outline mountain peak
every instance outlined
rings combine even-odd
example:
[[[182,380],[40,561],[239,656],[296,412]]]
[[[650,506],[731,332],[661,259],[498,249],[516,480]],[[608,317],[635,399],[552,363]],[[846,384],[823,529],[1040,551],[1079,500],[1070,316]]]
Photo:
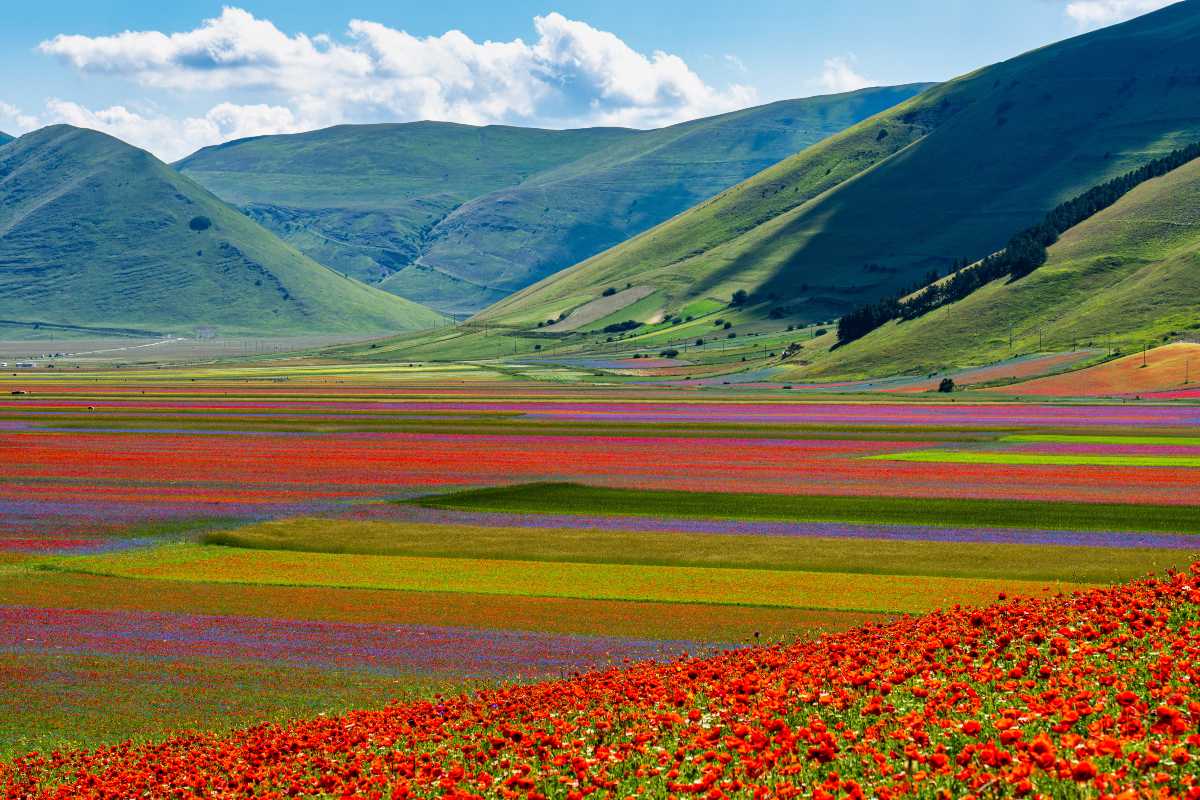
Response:
[[[0,150],[0,316],[30,324],[77,326],[83,330],[134,328],[148,332],[188,332],[196,326],[227,332],[339,332],[400,330],[439,322],[435,312],[360,284],[312,261],[147,152],[101,132],[57,124],[26,134]]]

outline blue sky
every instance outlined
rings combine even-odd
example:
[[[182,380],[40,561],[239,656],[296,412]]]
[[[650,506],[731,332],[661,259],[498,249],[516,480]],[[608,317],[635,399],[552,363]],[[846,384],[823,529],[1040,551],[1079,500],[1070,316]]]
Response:
[[[876,85],[947,79],[989,63],[1166,5],[1170,0],[744,0],[704,4],[693,0],[445,0],[432,3],[407,0],[255,0],[146,2],[142,0],[56,0],[24,6],[22,18],[8,18],[0,28],[0,68],[9,79],[0,84],[0,129],[14,134],[57,121],[104,129],[167,158],[177,158],[200,146],[246,135],[303,130],[343,122],[401,121],[424,118],[560,127],[605,124],[651,127],[764,102]]]

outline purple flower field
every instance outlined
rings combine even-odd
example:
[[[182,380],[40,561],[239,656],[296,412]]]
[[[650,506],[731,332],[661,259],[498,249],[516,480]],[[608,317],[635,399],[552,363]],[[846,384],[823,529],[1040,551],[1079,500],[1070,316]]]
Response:
[[[121,655],[175,659],[198,657],[287,664],[328,669],[370,670],[389,674],[431,676],[489,680],[556,676],[631,660],[664,659],[686,652],[696,654],[713,648],[693,641],[664,641],[432,626],[366,624],[207,615],[34,608],[0,606],[0,641],[5,651]]]

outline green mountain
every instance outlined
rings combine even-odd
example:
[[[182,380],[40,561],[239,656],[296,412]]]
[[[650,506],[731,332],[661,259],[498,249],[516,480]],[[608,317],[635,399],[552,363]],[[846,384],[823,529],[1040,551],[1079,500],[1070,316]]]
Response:
[[[708,296],[725,302],[738,288],[750,292],[750,304],[763,315],[772,310],[794,321],[824,320],[918,282],[931,270],[944,271],[960,258],[977,259],[1001,247],[1010,235],[1034,222],[1062,200],[1200,137],[1200,2],[1190,0],[1121,25],[1077,37],[974,72],[934,88],[818,144],[637,237],[508,298],[479,315],[485,320],[525,327],[593,302],[607,287],[641,287],[634,318],[650,321]]]
[[[415,264],[384,281],[384,288],[435,306],[442,297],[460,295],[453,283],[487,287],[478,297],[490,303],[615,245],[680,212],[796,152],[927,88],[922,85],[871,89],[847,94],[786,101],[645,132],[561,167],[532,176],[519,185],[482,196],[455,210],[429,232],[423,252]],[[469,302],[454,310],[479,310],[485,303]]]
[[[378,283],[421,257],[428,233],[451,212],[472,199],[521,182],[536,173],[566,164],[594,151],[638,135],[636,131],[621,129],[553,131],[500,126],[479,127],[441,122],[420,122],[399,124],[346,125],[300,134],[256,137],[205,148],[175,164],[179,170],[245,212],[314,259],[369,283]]]
[[[148,153],[97,132],[59,124],[26,135],[0,148],[0,317],[8,326],[70,326],[180,333],[207,326],[221,333],[337,333],[397,331],[437,325],[442,318],[431,310],[364,285],[321,266]]]
[[[1141,185],[1113,205],[1066,232],[1049,250],[1047,263],[1019,280],[999,279],[956,302],[909,321],[889,323],[859,340],[832,351],[806,371],[810,375],[922,374],[951,368],[998,362],[1016,355],[1093,344],[1131,351],[1200,328],[1200,159]]]
[[[344,126],[298,135],[264,137],[203,149],[176,166],[319,261],[404,296],[452,313],[467,314],[640,232],[809,145],[916,94],[927,85],[864,90],[841,95],[782,102],[656,130],[596,129],[553,131],[494,126],[480,128],[433,122],[392,125]]]
[[[11,141],[13,141],[14,137],[10,135],[0,131],[0,146],[6,144]]]

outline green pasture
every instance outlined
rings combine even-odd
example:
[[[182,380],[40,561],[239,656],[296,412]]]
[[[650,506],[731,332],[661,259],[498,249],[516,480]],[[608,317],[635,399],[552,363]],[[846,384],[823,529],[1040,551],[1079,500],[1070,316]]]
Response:
[[[1200,533],[1200,519],[1191,506],[1104,504],[951,498],[917,498],[869,496],[818,496],[621,489],[569,483],[532,483],[431,495],[410,501],[430,508],[529,513],[554,513],[792,521],[820,521],[915,525],[1031,528],[1057,530],[1118,530],[1140,532]]]

